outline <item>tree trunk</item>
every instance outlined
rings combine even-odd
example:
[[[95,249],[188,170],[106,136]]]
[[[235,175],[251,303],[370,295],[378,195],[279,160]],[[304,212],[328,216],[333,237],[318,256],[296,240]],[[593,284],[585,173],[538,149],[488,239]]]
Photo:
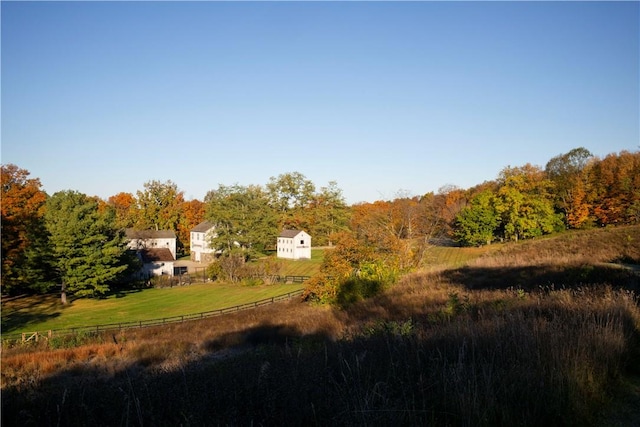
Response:
[[[67,303],[66,287],[64,281],[61,286],[61,301],[63,305],[66,305]]]

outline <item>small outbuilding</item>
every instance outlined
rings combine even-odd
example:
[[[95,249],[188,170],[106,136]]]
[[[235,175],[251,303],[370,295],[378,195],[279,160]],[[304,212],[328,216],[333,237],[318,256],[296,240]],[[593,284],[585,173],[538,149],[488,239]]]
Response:
[[[300,230],[283,230],[278,237],[277,244],[277,257],[281,258],[297,260],[298,259],[311,259],[311,236],[304,231]]]

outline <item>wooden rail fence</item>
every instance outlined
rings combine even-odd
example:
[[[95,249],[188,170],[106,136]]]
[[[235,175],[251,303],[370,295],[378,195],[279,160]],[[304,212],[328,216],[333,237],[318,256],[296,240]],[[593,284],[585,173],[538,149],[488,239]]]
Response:
[[[302,294],[305,290],[300,290],[236,306],[192,314],[153,319],[88,326],[65,329],[51,330],[44,332],[36,331],[2,335],[2,340],[16,341],[20,340],[24,343],[31,341],[37,342],[41,339],[50,339],[54,336],[60,336],[73,335],[79,333],[97,333],[109,331],[150,327],[201,319],[252,309],[282,301],[291,299]],[[305,276],[291,276],[294,277],[307,277]]]

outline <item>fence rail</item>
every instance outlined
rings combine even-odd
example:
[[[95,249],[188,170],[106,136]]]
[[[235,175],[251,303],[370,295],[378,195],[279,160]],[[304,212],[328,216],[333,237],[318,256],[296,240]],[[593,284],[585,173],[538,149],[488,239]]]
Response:
[[[55,336],[62,336],[93,332],[97,333],[118,330],[133,329],[164,325],[208,318],[241,311],[252,309],[290,299],[303,294],[304,290],[299,290],[249,303],[199,313],[144,320],[87,326],[66,329],[50,330],[44,332],[36,331],[5,334],[2,335],[2,340],[16,341],[21,339],[23,342],[34,341],[38,342],[39,338],[49,339]]]

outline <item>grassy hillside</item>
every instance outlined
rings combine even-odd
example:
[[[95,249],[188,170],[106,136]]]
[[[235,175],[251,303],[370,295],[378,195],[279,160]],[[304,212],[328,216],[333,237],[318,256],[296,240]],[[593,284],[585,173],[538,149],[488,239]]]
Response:
[[[542,425],[595,426],[636,425],[639,414],[640,311],[637,297],[638,273],[622,264],[640,263],[640,226],[566,234],[547,239],[500,246],[460,266],[427,269],[405,277],[388,292],[343,310],[308,305],[295,301],[188,324],[128,331],[112,336],[97,337],[91,344],[53,351],[45,346],[3,349],[2,390],[2,418],[7,425],[21,424],[27,417],[33,424],[100,425],[109,424],[188,425],[348,425],[537,426]]]

